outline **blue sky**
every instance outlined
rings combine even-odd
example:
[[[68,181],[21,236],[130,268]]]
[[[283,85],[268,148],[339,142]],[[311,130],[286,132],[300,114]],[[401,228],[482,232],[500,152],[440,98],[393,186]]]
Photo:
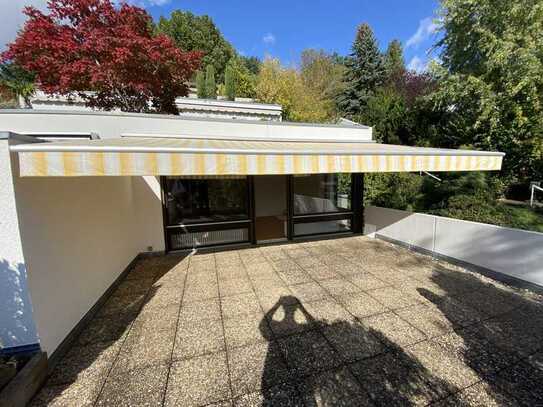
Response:
[[[145,7],[156,20],[162,15],[167,16],[175,9],[189,10],[198,15],[207,14],[213,19],[224,35],[241,54],[263,57],[268,54],[280,58],[285,65],[297,64],[302,50],[306,48],[320,48],[345,55],[349,52],[358,23],[367,22],[372,27],[382,49],[385,49],[389,41],[396,38],[404,43],[406,63],[418,70],[423,69],[428,59],[427,51],[435,41],[436,36],[433,21],[438,5],[438,0],[343,0],[339,1],[315,0],[295,1],[277,0],[268,2],[242,0],[133,0],[132,2]],[[14,38],[17,29],[23,21],[20,11],[25,4],[32,4],[43,9],[47,0],[0,0],[0,6],[4,11],[0,17],[0,49],[4,49],[4,44]]]
[[[405,50],[406,63],[414,62],[420,70],[427,60],[427,51],[435,41],[434,26],[432,22],[438,6],[438,1],[432,0],[348,0],[334,1],[324,0],[298,1],[294,0],[256,1],[231,0],[227,1],[209,0],[184,0],[180,1],[154,0],[146,0],[147,10],[156,18],[162,15],[166,16],[175,9],[189,10],[196,14],[209,14],[226,37],[241,53],[262,57],[267,54],[278,57],[286,65],[298,63],[301,51],[306,48],[319,48],[344,54],[348,53],[354,37],[357,25],[367,21],[373,29],[382,49],[385,49],[389,41],[396,38],[408,45]],[[152,2],[164,4],[152,6]]]

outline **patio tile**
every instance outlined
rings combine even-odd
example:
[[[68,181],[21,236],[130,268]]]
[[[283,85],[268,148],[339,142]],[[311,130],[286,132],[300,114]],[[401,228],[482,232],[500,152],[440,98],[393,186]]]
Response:
[[[148,406],[159,405],[162,401],[165,389],[168,367],[164,364],[143,369],[139,369],[116,375],[110,375],[107,380],[96,404],[98,406],[125,406],[146,405]]]
[[[429,338],[436,336],[441,335],[453,330],[454,326],[448,318],[442,313],[436,310],[435,308],[424,305],[420,305],[396,311],[399,316],[417,328]]]
[[[480,381],[479,375],[469,366],[449,353],[439,345],[432,341],[425,341],[409,347],[409,353],[415,357],[422,366],[434,376],[436,382],[441,382],[448,386],[448,391],[453,392],[463,389]]]
[[[247,274],[243,266],[238,267],[234,266],[234,267],[228,266],[230,267],[218,267],[217,271],[217,275],[219,280],[219,284],[224,281],[233,280],[247,277]]]
[[[325,263],[310,254],[310,255],[306,257],[298,258],[296,261],[298,265],[305,269],[325,266]]]
[[[287,362],[288,367],[294,374],[301,375],[309,375],[330,368],[337,366],[341,363],[340,357],[330,346],[322,334],[316,331],[310,331],[301,334],[287,337],[279,340],[279,345]]]
[[[82,332],[78,338],[78,343],[84,345],[91,343],[118,341],[123,341],[127,334],[131,326],[134,316],[127,316],[123,317],[109,316],[110,317],[94,318]]]
[[[306,309],[313,318],[321,326],[325,326],[337,322],[350,321],[354,320],[353,316],[342,306],[334,300],[322,300],[307,304]]]
[[[246,293],[230,297],[221,298],[221,304],[223,316],[225,318],[231,318],[242,315],[246,315],[261,314],[261,310],[260,305],[256,296],[254,293]]]
[[[428,299],[430,305],[441,312],[451,321],[462,326],[467,326],[478,322],[489,317],[452,297],[446,296],[442,297],[436,296],[422,288],[421,294],[423,297]]]
[[[139,313],[132,325],[148,330],[174,330],[177,323],[179,312],[179,305],[171,305],[160,309],[153,308],[145,310]]]
[[[233,396],[235,397],[273,386],[286,381],[289,379],[289,372],[286,365],[284,364],[280,350],[275,342],[258,343],[235,349],[229,352],[230,373],[231,375]]]
[[[113,368],[113,372],[125,372],[137,368],[169,362],[174,342],[175,330],[160,331],[132,328],[123,345]]]
[[[305,271],[314,279],[319,281],[337,278],[341,277],[335,272],[327,265],[321,265],[323,266],[309,267],[305,268]]]
[[[314,282],[310,282],[297,285],[290,286],[290,289],[295,297],[302,303],[307,303],[320,300],[325,299],[330,297],[328,293],[318,284]]]
[[[440,396],[429,386],[426,379],[427,373],[423,367],[414,359],[409,358],[404,353],[400,356],[394,353],[389,353],[373,358],[364,360],[350,366],[350,369],[362,385],[368,392],[377,405],[384,406],[425,405]]]
[[[231,395],[229,383],[226,356],[225,352],[221,352],[190,359],[181,360],[172,364],[170,371],[167,390],[166,389],[165,406],[200,406],[217,402],[231,399]]]
[[[47,381],[47,385],[55,385],[86,381],[100,381],[100,379],[106,377],[114,362],[121,347],[121,343],[111,342],[104,342],[83,346],[73,346],[55,367],[51,373]]]
[[[541,332],[528,330],[516,321],[513,316],[513,319],[507,318],[495,318],[487,320],[480,324],[468,328],[487,341],[493,343],[507,351],[516,353],[527,356],[541,348]]]
[[[179,324],[188,324],[203,320],[217,320],[221,318],[221,312],[219,298],[194,301],[185,303],[185,300],[181,306],[179,317]]]
[[[341,406],[370,406],[372,405],[366,392],[346,368],[325,372],[306,378],[300,387],[300,392],[304,400],[306,406],[310,407]]]
[[[299,303],[298,298],[292,295],[292,291],[288,287],[284,286],[279,288],[273,287],[267,290],[262,290],[256,291],[257,298],[264,312],[267,313],[271,310],[275,308],[279,304],[283,304],[294,305]]]
[[[383,288],[367,291],[368,294],[390,309],[394,310],[403,308],[408,307],[414,305],[418,305],[421,303],[417,299],[409,296],[397,289],[392,287]]]
[[[371,290],[373,289],[382,288],[388,286],[389,284],[379,279],[371,274],[372,273],[364,273],[354,274],[346,276],[347,280],[348,280],[359,288],[363,291]]]
[[[275,336],[280,337],[303,332],[317,327],[312,317],[302,305],[298,303],[293,304],[284,304],[273,311],[266,314],[268,325]]]
[[[256,392],[250,393],[234,399],[234,406],[237,407],[306,407],[301,398],[295,385],[288,383],[284,383]]]
[[[339,278],[335,279],[331,279],[325,280],[320,282],[321,286],[331,295],[334,297],[341,297],[350,294],[360,293],[362,291],[353,284],[347,280],[343,278]]]
[[[169,287],[157,287],[150,289],[144,301],[142,308],[143,310],[156,309],[161,309],[167,306],[174,305],[180,305],[183,294],[183,290],[175,288]]]
[[[244,316],[240,316],[224,320],[224,324],[226,343],[228,348],[238,347],[257,342],[263,342],[269,340],[271,337],[271,333],[265,318],[260,314],[253,314],[255,315]]]
[[[105,317],[113,315],[117,316],[122,315],[137,314],[145,300],[145,294],[141,293],[140,294],[124,295],[120,296],[118,295],[114,295],[109,298],[100,309],[96,315],[100,317]]]
[[[379,340],[375,336],[370,333],[369,329],[356,322],[338,322],[325,327],[323,330],[324,335],[331,343],[336,350],[346,362],[352,362],[373,356],[380,353],[384,352],[385,348]]]
[[[244,278],[240,278],[234,279],[221,281],[219,285],[219,290],[221,297],[226,297],[244,293],[251,292],[253,291],[252,287],[247,277],[242,277]]]
[[[518,361],[518,355],[506,351],[488,342],[483,340],[471,330],[459,329],[454,332],[433,339],[433,342],[444,348],[447,353],[454,356],[468,365],[481,376],[486,377],[490,377],[500,370],[505,369],[512,365]]]
[[[385,343],[388,347],[404,347],[426,339],[425,335],[417,329],[392,312],[369,317],[362,319],[362,323],[370,328],[375,335]]]
[[[204,300],[209,299],[217,298],[219,295],[218,286],[215,281],[211,283],[206,283],[194,284],[188,283],[185,289],[183,297],[183,302],[191,302]]]
[[[265,292],[274,291],[278,289],[282,289],[290,292],[285,283],[279,276],[279,275],[274,272],[274,274],[265,277],[261,277],[252,279],[252,284],[254,289],[257,293],[261,292]]]
[[[512,310],[516,307],[520,305],[512,295],[504,292],[496,288],[484,288],[479,290],[463,294],[457,297],[460,301],[485,314],[492,316],[503,314]]]
[[[434,404],[436,407],[450,407],[473,406],[498,407],[511,406],[518,403],[513,398],[494,388],[486,383],[478,383],[462,391]]]
[[[282,280],[283,280],[286,285],[290,286],[312,281],[312,277],[301,268],[296,268],[292,269],[278,271],[277,273]]]
[[[223,350],[225,346],[223,328],[221,320],[210,321],[209,319],[188,324],[179,324],[173,352],[173,359],[189,358],[206,354],[212,353]]]
[[[507,394],[512,395],[518,405],[529,406],[536,406],[543,405],[543,388],[540,383],[543,383],[543,372],[525,361],[521,362],[506,369],[499,372],[491,383]]]
[[[337,300],[352,314],[357,317],[362,318],[369,316],[387,312],[388,310],[380,303],[376,300],[370,296],[362,292],[351,294],[339,297]]]
[[[137,279],[126,279],[120,283],[114,291],[113,296],[117,296],[121,297],[126,295],[131,296],[138,294],[145,294],[153,284],[155,280],[152,278],[141,278]]]
[[[331,270],[340,275],[346,277],[355,274],[363,273],[364,269],[358,264],[356,264],[349,261],[340,261],[342,262],[330,265]]]
[[[41,407],[45,406],[52,407],[64,407],[68,406],[89,407],[93,406],[99,394],[106,376],[99,378],[99,382],[95,383],[89,382],[84,380],[65,385],[45,386],[39,391],[29,404],[29,407]]]
[[[154,281],[153,286],[164,287],[177,287],[181,291],[185,284],[187,275],[187,271],[183,269],[175,269],[167,272],[161,275]]]

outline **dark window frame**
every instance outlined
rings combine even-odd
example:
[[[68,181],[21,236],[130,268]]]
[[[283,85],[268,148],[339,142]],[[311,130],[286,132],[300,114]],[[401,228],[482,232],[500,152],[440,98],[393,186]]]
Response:
[[[234,244],[254,243],[254,178],[251,176],[246,176],[247,188],[246,187],[247,210],[247,219],[236,219],[220,221],[221,220],[214,220],[174,224],[169,224],[169,216],[167,204],[168,184],[167,182],[168,176],[161,176],[160,179],[162,194],[161,192],[162,202],[163,222],[165,246],[167,252],[178,250],[185,250],[188,248],[182,248],[172,247],[170,234],[182,230],[187,233],[191,233],[217,231],[244,228],[248,228],[248,240],[228,243],[210,244],[203,245],[198,247],[209,247]]]

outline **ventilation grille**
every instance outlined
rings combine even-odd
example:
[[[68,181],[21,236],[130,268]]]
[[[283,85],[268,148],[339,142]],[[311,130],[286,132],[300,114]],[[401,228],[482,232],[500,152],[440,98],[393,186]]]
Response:
[[[249,240],[249,232],[247,228],[243,228],[239,229],[235,229],[204,232],[182,233],[170,233],[170,240],[172,249],[190,248],[203,246],[223,244],[245,242]]]

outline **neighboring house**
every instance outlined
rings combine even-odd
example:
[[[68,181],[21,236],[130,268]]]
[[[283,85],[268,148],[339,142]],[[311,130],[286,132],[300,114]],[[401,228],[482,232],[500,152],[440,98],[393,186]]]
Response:
[[[282,117],[282,109],[280,105],[258,103],[250,99],[240,98],[235,101],[231,101],[219,99],[198,99],[194,97],[177,97],[176,103],[180,116],[189,117],[258,120],[281,121]],[[53,96],[47,94],[41,91],[37,91],[31,99],[32,108],[36,110],[57,111],[92,111],[94,110],[85,106],[85,101],[78,96],[68,97],[59,95]]]
[[[71,111],[7,110],[0,113],[0,203],[0,262],[0,340],[5,351],[13,352],[39,346],[50,354],[55,352],[125,269],[140,253],[188,250],[206,246],[252,245],[273,241],[305,239],[309,236],[359,234],[364,231],[363,179],[366,172],[469,171],[501,169],[503,153],[411,147],[379,144],[372,141],[372,128],[347,122],[340,125],[319,125],[269,121],[233,120],[136,114]]]

